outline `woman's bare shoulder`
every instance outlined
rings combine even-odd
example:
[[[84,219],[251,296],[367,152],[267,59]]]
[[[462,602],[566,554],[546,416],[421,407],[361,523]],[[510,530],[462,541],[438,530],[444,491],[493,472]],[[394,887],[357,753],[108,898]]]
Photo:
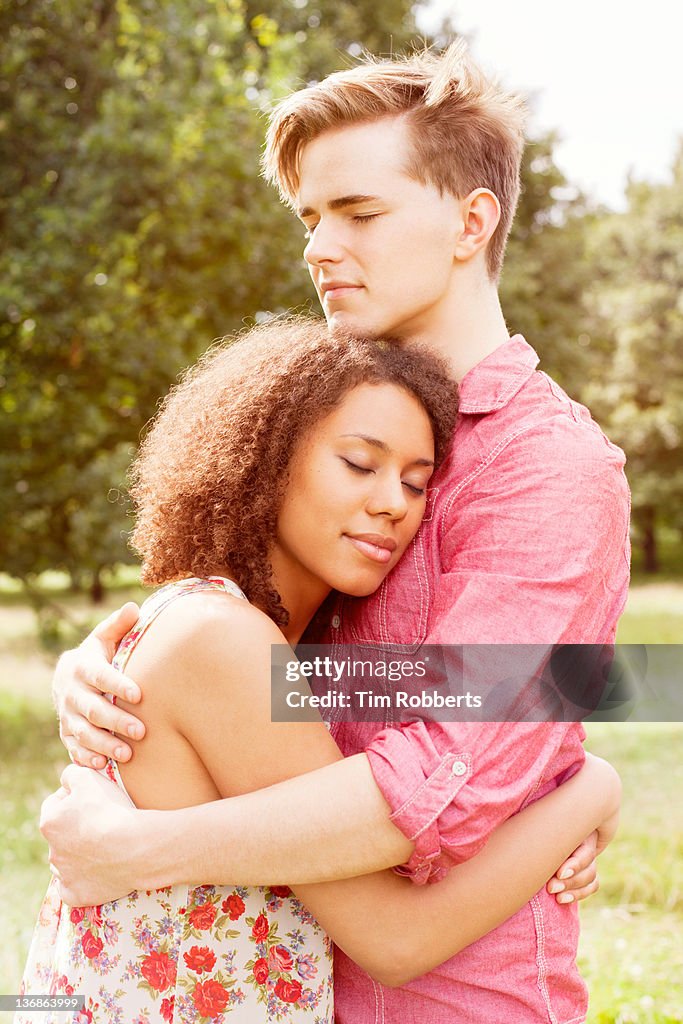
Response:
[[[167,692],[175,682],[185,687],[194,679],[201,679],[204,693],[211,682],[223,684],[231,678],[243,679],[246,670],[262,668],[270,664],[270,649],[272,644],[287,644],[284,636],[270,618],[246,600],[218,588],[180,594],[160,612],[143,637],[130,662],[133,679],[144,673],[146,685],[154,685],[156,680],[162,682]]]

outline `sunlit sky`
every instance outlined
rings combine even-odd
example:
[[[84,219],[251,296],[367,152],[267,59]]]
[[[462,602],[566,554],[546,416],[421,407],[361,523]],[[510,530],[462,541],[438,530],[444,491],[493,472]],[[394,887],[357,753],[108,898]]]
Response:
[[[559,4],[550,0],[431,0],[431,10],[420,15],[421,27],[432,30],[442,14],[449,14],[457,31],[469,37],[473,57],[488,71],[497,73],[505,85],[532,97],[532,129],[556,129],[561,137],[554,156],[567,177],[594,198],[614,208],[622,208],[624,187],[628,173],[653,181],[667,180],[679,137],[683,137],[683,61],[680,48],[683,37],[683,5],[675,0],[651,0],[637,4],[622,0],[576,0]]]

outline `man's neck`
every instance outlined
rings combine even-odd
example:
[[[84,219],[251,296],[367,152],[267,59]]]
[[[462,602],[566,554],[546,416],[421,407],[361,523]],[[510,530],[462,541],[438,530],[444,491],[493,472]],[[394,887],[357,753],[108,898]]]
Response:
[[[411,340],[427,346],[445,359],[449,365],[455,379],[460,382],[469,371],[509,339],[509,332],[505,322],[495,286],[487,282],[465,292],[464,296],[455,294],[441,309],[437,317]]]

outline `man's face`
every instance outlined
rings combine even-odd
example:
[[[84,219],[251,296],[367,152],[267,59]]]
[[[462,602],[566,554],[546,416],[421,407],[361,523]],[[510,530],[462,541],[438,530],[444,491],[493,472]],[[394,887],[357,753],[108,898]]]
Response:
[[[304,255],[331,331],[339,328],[360,335],[387,335],[407,339],[425,337],[442,328],[445,311],[453,300],[454,243],[464,227],[458,199],[451,195],[440,195],[436,187],[412,180],[405,171],[410,142],[407,128],[399,117],[389,117],[372,123],[329,130],[303,148],[297,208],[309,236]]]

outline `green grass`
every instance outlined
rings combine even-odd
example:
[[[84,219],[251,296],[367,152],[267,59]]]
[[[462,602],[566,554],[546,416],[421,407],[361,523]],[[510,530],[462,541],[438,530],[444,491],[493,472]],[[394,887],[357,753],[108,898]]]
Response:
[[[38,908],[49,879],[45,844],[36,827],[42,799],[58,785],[59,775],[67,760],[58,738],[55,715],[49,703],[0,691],[0,775],[3,779],[0,794],[0,812],[2,823],[0,846],[0,993],[16,993]]]
[[[672,1024],[683,1020],[683,802],[679,799],[683,784],[683,724],[677,723],[593,723],[588,726],[587,748],[611,761],[621,774],[623,785],[621,824],[617,838],[600,862],[601,889],[598,895],[581,906],[582,933],[579,961],[590,991],[590,1024]]]
[[[608,759],[621,771],[624,788],[621,832],[601,861],[601,892],[582,906],[582,936],[580,960],[591,994],[590,1024],[672,1024],[683,1019],[683,724],[590,723],[588,730],[588,747]],[[3,825],[0,842],[0,993],[16,992],[38,907],[49,878],[45,850],[36,825],[42,798],[55,787],[66,760],[57,737],[56,721],[48,697],[54,654],[43,654],[36,643],[34,616],[21,594],[0,578],[0,809]],[[618,638],[625,642],[683,642],[683,584],[662,579],[633,587]],[[129,597],[142,598],[134,576],[127,578],[106,599],[105,605],[93,610],[82,596],[65,593],[60,579],[51,580],[51,592],[85,628]],[[0,1013],[1,1024],[12,1018]]]
[[[679,581],[659,580],[637,583],[631,587],[626,609],[619,623],[617,638],[620,643],[683,643],[683,584]]]

